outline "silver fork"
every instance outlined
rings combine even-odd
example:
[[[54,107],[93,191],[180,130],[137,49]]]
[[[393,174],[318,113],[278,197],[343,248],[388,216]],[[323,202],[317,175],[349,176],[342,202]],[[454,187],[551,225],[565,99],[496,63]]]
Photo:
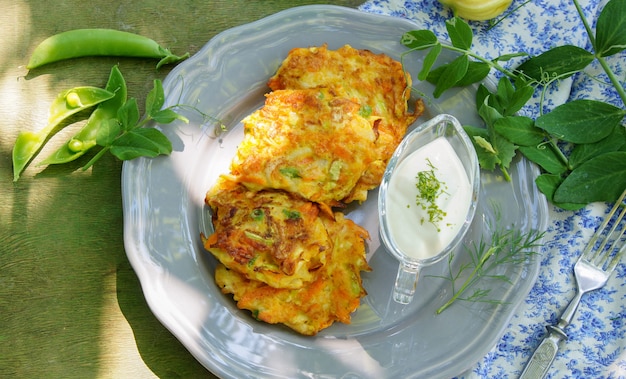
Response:
[[[561,316],[556,326],[550,325],[546,327],[549,333],[535,351],[519,379],[539,379],[544,377],[551,365],[557,353],[560,341],[568,339],[564,329],[569,325],[577,309],[582,296],[586,293],[603,287],[626,250],[626,246],[623,240],[626,230],[626,221],[620,231],[618,226],[625,220],[626,208],[622,203],[626,195],[626,188],[607,216],[591,238],[574,267],[574,271],[577,284],[577,292]],[[607,232],[607,226],[621,205],[623,209],[615,220],[611,229]],[[599,238],[603,238],[602,242],[598,243]]]

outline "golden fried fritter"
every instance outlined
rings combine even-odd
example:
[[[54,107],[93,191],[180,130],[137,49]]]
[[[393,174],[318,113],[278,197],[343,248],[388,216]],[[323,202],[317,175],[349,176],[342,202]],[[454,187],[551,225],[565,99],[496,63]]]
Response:
[[[375,133],[370,122],[360,115],[360,105],[335,90],[320,88],[304,90],[278,90],[267,94],[264,106],[243,120],[245,135],[230,166],[232,175],[247,187],[254,190],[269,188],[281,189],[315,202],[333,206],[348,196],[371,162],[375,159],[374,152]]]
[[[350,323],[350,316],[366,293],[361,281],[361,271],[371,270],[365,258],[365,242],[368,232],[340,213],[333,213],[332,207],[353,201],[365,201],[368,191],[379,185],[388,161],[410,125],[424,110],[419,100],[413,113],[408,108],[411,80],[399,63],[387,56],[345,46],[333,52],[325,46],[293,49],[268,84],[273,91],[267,95],[264,106],[244,119],[244,137],[230,166],[230,172],[222,176],[208,192],[205,201],[212,208],[215,233],[204,240],[204,245],[220,262],[216,268],[215,279],[224,294],[232,294],[239,308],[250,310],[255,318],[270,323],[281,323],[304,335],[314,335],[336,321]]]
[[[215,233],[205,241],[205,248],[227,267],[240,273],[247,278],[260,281],[273,287],[294,289],[314,280],[314,270],[323,265],[326,257],[324,252],[332,249],[332,242],[323,223],[318,205],[279,190],[266,190],[253,192],[240,185],[222,177],[206,196],[206,203],[213,208]]]
[[[292,49],[276,73],[267,83],[272,90],[314,88],[334,88],[360,104],[364,115],[368,115],[377,133],[376,146],[376,159],[372,161],[358,184],[344,202],[365,200],[369,189],[375,188],[379,185],[389,159],[405,134],[408,126],[414,122],[424,110],[422,102],[418,99],[412,112],[407,108],[410,95],[411,76],[403,70],[401,63],[383,54],[376,54],[370,51],[355,49],[348,45],[335,50],[328,50],[327,45],[316,47]]]
[[[233,294],[239,308],[250,310],[255,318],[271,324],[281,323],[304,335],[314,335],[336,321],[350,324],[350,315],[358,307],[361,297],[365,296],[366,292],[362,285],[361,271],[369,271],[370,268],[365,259],[365,248],[364,241],[368,232],[345,217],[340,213],[336,213],[335,220],[325,219],[325,225],[333,242],[333,248],[325,252],[327,262],[315,272],[316,277],[314,281],[298,290],[275,288],[261,282],[247,279],[244,275],[221,265],[216,269],[215,278],[223,293]]]

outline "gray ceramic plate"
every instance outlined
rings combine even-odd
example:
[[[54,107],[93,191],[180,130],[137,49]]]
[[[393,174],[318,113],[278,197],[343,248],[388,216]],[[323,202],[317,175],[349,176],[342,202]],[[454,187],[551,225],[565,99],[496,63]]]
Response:
[[[267,81],[291,48],[327,43],[333,49],[346,44],[398,57],[406,50],[399,42],[402,33],[421,27],[404,19],[375,15],[336,6],[307,6],[291,9],[217,35],[195,55],[175,68],[164,82],[167,105],[182,103],[195,107],[214,118],[203,118],[190,109],[181,110],[190,120],[190,124],[176,123],[161,128],[173,142],[174,152],[168,157],[133,160],[124,164],[122,184],[126,249],[129,259],[139,278],[148,303],[155,315],[203,365],[218,376],[238,378],[423,378],[450,377],[461,373],[483,357],[498,341],[518,305],[526,296],[534,282],[539,268],[539,256],[519,266],[502,266],[500,272],[510,277],[512,285],[484,282],[500,305],[458,302],[439,316],[434,311],[451,296],[451,284],[434,276],[446,274],[446,261],[423,272],[414,302],[404,307],[393,303],[390,295],[397,268],[395,260],[382,248],[378,235],[377,194],[374,190],[364,204],[347,209],[348,216],[369,230],[368,259],[374,271],[363,275],[367,295],[349,325],[335,324],[314,337],[303,337],[281,326],[267,324],[254,320],[247,311],[238,310],[232,298],[221,293],[213,281],[215,260],[203,250],[199,234],[210,227],[203,204],[204,194],[219,174],[225,172],[242,135],[240,119],[262,105]],[[511,168],[512,182],[504,182],[498,174],[482,173],[481,196],[474,222],[464,241],[469,244],[490,232],[487,222],[493,223],[498,209],[502,215],[501,223],[524,231],[546,228],[547,204],[533,184],[536,168],[523,159],[516,159]],[[474,107],[474,89],[466,88],[437,99],[426,99],[427,110],[418,123],[440,113],[450,113],[465,123],[479,124]],[[424,52],[407,55],[405,64],[416,78]],[[416,87],[428,95],[433,87],[417,82]],[[222,134],[217,118],[229,129]],[[454,256],[464,257],[463,247]],[[458,266],[463,259],[455,259],[453,265]]]

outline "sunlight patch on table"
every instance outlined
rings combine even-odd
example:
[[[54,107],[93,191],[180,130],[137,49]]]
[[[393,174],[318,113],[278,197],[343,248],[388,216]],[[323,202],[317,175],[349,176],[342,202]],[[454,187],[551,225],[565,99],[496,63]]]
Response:
[[[103,291],[101,325],[107,325],[106,329],[102,328],[98,342],[100,354],[99,362],[107,362],[105,366],[99,367],[98,379],[130,378],[155,378],[156,376],[146,365],[139,354],[132,329],[123,314],[118,304],[117,298],[116,277],[113,273],[103,279]]]
[[[30,20],[31,16],[30,8],[27,2],[10,0],[0,0],[0,9],[7,14],[14,15],[14,22],[10,23],[7,27],[0,28],[0,39],[2,42],[0,45],[0,64],[3,68],[9,65],[9,61],[19,57],[17,50],[23,47],[18,45],[23,41],[18,38],[14,39],[11,37],[24,35],[31,24]]]

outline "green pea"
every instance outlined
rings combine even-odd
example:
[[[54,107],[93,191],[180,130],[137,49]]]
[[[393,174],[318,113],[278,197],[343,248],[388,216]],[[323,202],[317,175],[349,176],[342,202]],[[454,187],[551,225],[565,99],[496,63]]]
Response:
[[[80,97],[77,93],[73,92],[69,92],[66,96],[66,100],[68,108],[75,108],[80,107],[84,104],[81,103]]]
[[[72,89],[61,92],[53,102],[50,108],[50,114],[47,125],[43,129],[36,133],[29,131],[23,131],[19,133],[13,148],[12,156],[14,175],[14,181],[18,180],[21,173],[39,151],[60,123],[72,115],[83,110],[96,105],[113,97],[115,93],[96,87],[77,87]],[[66,96],[70,93],[75,93],[76,97],[72,102],[75,107],[70,106]]]
[[[161,59],[157,64],[157,69],[165,64],[175,63],[189,57],[189,52],[182,56],[176,56],[153,40],[137,34],[110,29],[76,29],[54,35],[46,39],[36,47],[26,67],[31,69],[62,60],[90,56],[117,56]]]
[[[80,152],[84,149],[84,142],[73,138],[67,142],[67,146],[69,150],[75,153]]]
[[[105,90],[116,93],[112,98],[100,103],[91,115],[85,125],[68,141],[39,164],[40,165],[61,164],[76,160],[97,144],[96,139],[97,133],[103,124],[116,117],[119,109],[127,100],[127,85],[117,65],[112,68]]]

